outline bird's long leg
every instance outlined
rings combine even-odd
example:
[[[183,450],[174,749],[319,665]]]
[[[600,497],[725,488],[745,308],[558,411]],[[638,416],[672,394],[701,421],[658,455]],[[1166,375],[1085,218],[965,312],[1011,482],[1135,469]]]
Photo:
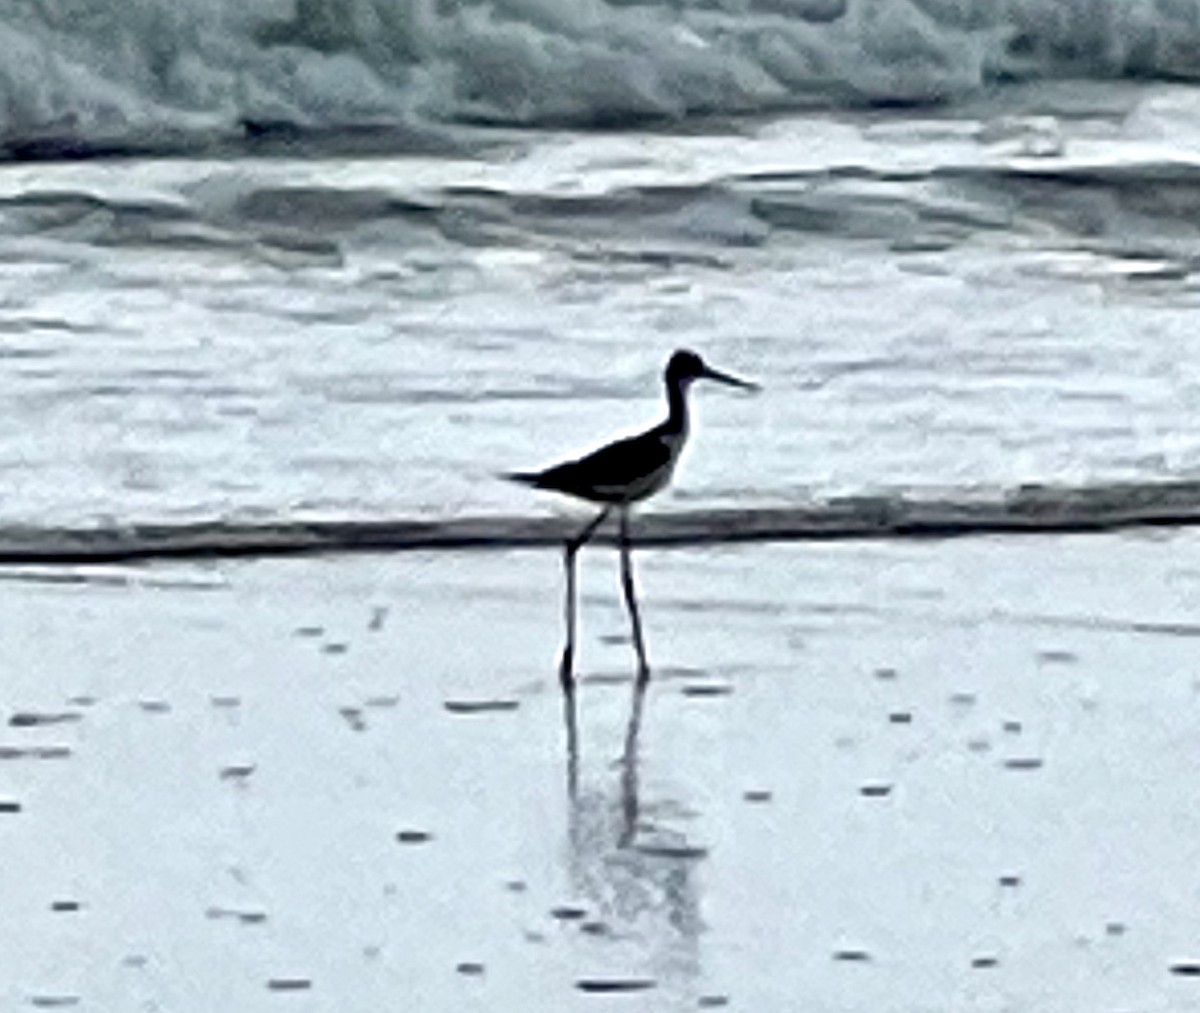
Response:
[[[633,575],[631,553],[632,548],[628,528],[628,506],[622,506],[620,513],[620,535],[621,577],[623,590],[631,621],[633,639],[638,661],[638,685],[643,685],[648,681],[650,673],[645,651],[640,618],[636,598]]]
[[[566,592],[565,607],[566,639],[560,664],[560,679],[564,692],[571,693],[574,688],[573,665],[575,642],[575,614],[576,610],[575,565],[575,557],[580,548],[588,541],[610,513],[611,507],[605,507],[597,517],[583,528],[578,535],[566,542],[564,556],[566,575]]]
[[[621,831],[618,842],[620,847],[627,847],[632,844],[636,833],[639,813],[639,780],[638,776],[639,746],[643,707],[647,683],[639,679],[634,688],[629,721],[627,727],[621,761],[621,786],[622,816]]]

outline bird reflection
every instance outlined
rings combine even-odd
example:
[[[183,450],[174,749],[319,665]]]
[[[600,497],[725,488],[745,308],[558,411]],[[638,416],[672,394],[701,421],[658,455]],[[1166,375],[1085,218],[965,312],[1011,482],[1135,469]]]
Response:
[[[622,811],[621,833],[618,839],[618,847],[628,847],[633,843],[639,812],[638,773],[638,754],[640,733],[645,696],[645,682],[639,681],[635,686],[622,754],[620,779]]]
[[[616,841],[618,847],[627,847],[633,844],[639,810],[638,795],[638,758],[642,719],[648,682],[639,679],[634,686],[629,718],[626,725],[620,762],[620,826]],[[580,804],[579,789],[579,751],[578,711],[574,687],[564,689],[563,696],[567,751],[567,781],[569,801],[573,814]]]
[[[566,762],[569,811],[568,840],[572,887],[578,897],[586,902],[592,917],[587,924],[592,935],[605,937],[616,947],[633,945],[633,953],[611,951],[613,963],[624,969],[650,973],[661,985],[673,980],[677,985],[696,978],[699,969],[698,938],[701,926],[696,866],[705,851],[689,846],[683,834],[648,819],[640,797],[641,739],[648,683],[638,678],[634,684],[619,757],[615,784],[581,784],[581,749],[575,692],[563,692],[567,749]]]

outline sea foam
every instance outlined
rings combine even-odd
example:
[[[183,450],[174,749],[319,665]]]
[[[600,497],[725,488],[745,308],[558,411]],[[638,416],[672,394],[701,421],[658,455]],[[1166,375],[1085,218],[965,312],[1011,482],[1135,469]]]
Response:
[[[511,126],[608,125],[709,113],[754,112],[813,104],[945,103],[1005,81],[1074,76],[1200,77],[1200,0],[528,0],[129,0],[100,6],[89,0],[9,0],[0,16],[0,142],[11,156],[139,149],[179,150],[274,131],[399,131],[477,123]]]

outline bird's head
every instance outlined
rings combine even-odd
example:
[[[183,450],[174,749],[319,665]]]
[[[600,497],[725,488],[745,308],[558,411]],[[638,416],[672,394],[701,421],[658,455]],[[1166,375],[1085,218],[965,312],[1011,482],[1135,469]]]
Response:
[[[665,379],[668,387],[679,387],[685,389],[696,379],[710,379],[730,385],[754,390],[758,390],[758,385],[735,377],[709,367],[698,354],[689,350],[677,350],[670,359],[665,370]]]

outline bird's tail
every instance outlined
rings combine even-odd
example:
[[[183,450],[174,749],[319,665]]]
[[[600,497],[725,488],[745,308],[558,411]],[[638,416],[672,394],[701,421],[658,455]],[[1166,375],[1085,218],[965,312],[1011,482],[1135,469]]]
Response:
[[[540,472],[507,472],[500,473],[499,477],[511,481],[536,487],[540,485],[542,476]]]

